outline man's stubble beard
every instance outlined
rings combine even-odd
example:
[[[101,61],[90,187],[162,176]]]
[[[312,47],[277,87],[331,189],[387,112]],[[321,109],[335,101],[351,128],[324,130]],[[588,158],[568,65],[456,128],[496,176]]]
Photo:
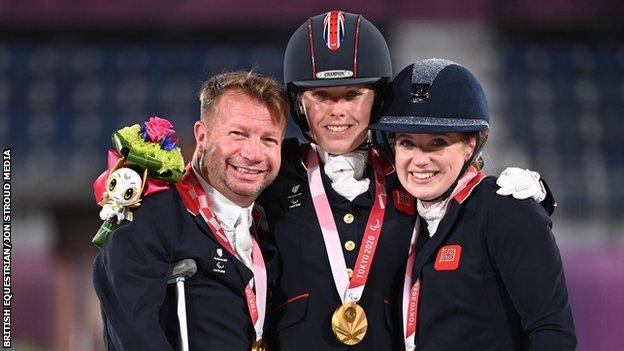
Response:
[[[199,155],[196,161],[196,167],[204,178],[211,186],[215,187],[215,181],[224,184],[226,188],[238,196],[249,197],[253,196],[255,198],[276,179],[277,174],[273,175],[268,178],[266,178],[264,182],[250,192],[242,192],[231,183],[225,175],[225,172],[228,166],[228,159],[220,160],[217,157],[212,159],[217,161],[213,163],[207,161],[211,159],[208,155],[210,151],[207,147]],[[210,176],[209,169],[217,171],[212,173],[212,177]],[[218,162],[224,162],[221,164]]]

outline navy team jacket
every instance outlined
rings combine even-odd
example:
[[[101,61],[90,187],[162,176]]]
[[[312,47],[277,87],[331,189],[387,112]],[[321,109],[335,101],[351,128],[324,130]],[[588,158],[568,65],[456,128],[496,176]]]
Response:
[[[104,323],[104,337],[107,350],[126,351],[149,350],[176,350],[179,339],[179,328],[176,310],[175,288],[167,285],[167,273],[176,262],[190,257],[197,262],[198,272],[186,281],[186,301],[190,350],[214,351],[231,350],[249,351],[255,335],[245,300],[244,288],[254,273],[218,244],[201,215],[195,216],[187,211],[177,191],[173,188],[146,198],[141,206],[134,211],[133,222],[123,224],[112,233],[105,246],[94,261],[93,274],[94,287],[101,304],[101,310]],[[276,252],[260,242],[267,267],[267,281],[273,280],[272,269],[276,263]]]
[[[496,195],[495,177],[487,177],[473,189],[469,197],[453,199],[434,236],[429,239],[417,254],[413,268],[413,276],[421,279],[421,290],[416,341],[417,349],[421,351],[445,350],[574,350],[577,343],[561,259],[551,229],[551,222],[545,210],[532,200],[521,200]]]
[[[278,178],[263,194],[258,200],[266,211],[272,243],[278,248],[281,263],[279,277],[271,299],[272,305],[269,313],[271,350],[323,351],[328,350],[391,350],[400,348],[400,327],[398,323],[398,301],[392,298],[402,287],[409,244],[414,223],[412,198],[394,192],[398,183],[394,173],[386,175],[386,187],[388,192],[386,213],[377,249],[363,294],[359,304],[363,307],[368,318],[368,330],[364,338],[359,344],[352,346],[343,345],[333,335],[330,322],[333,312],[341,303],[334,282],[320,227],[309,191],[306,170],[302,162],[302,145],[293,139],[284,141],[282,152],[282,165]],[[374,184],[371,167],[366,171],[371,182],[369,191],[360,195],[351,202],[334,191],[328,178],[322,173],[324,185],[338,230],[347,267],[353,269],[361,243],[368,216],[373,204]],[[351,240],[356,246],[348,245]]]

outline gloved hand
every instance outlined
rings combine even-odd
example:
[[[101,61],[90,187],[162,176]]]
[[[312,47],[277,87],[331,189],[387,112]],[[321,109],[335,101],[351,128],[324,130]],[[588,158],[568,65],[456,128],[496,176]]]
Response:
[[[500,189],[496,191],[498,195],[506,196],[511,195],[517,199],[523,199],[532,198],[539,203],[545,199],[546,195],[546,191],[540,181],[540,174],[534,171],[513,167],[508,167],[502,172],[498,178],[497,183],[500,187]]]

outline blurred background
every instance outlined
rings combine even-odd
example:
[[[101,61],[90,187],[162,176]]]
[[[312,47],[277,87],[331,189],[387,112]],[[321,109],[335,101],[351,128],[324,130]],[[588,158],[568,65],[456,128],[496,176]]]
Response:
[[[348,3],[263,0],[254,1],[72,0],[0,0],[0,103],[0,145],[13,147],[13,341],[15,350],[102,351],[100,315],[91,282],[91,263],[98,250],[89,243],[101,223],[91,189],[91,183],[105,167],[111,132],[155,115],[171,119],[177,129],[187,161],[193,148],[192,125],[199,115],[198,89],[207,76],[227,70],[250,68],[282,80],[283,51],[292,32],[310,16],[336,9],[363,14],[381,29],[390,45],[395,73],[417,58],[436,57],[452,59],[470,68],[484,84],[493,116],[492,131],[485,152],[486,168],[492,175],[511,165],[538,170],[550,185],[559,203],[554,219],[554,231],[563,257],[581,350],[624,350],[621,332],[624,327],[624,131],[624,4],[619,0],[363,0]],[[297,135],[291,124],[289,134]]]

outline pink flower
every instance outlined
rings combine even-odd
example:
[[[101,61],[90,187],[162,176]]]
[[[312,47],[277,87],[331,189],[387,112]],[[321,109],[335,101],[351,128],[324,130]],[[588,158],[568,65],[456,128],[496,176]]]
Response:
[[[167,119],[160,118],[160,117],[155,116],[150,118],[143,123],[142,130],[145,134],[144,135],[144,139],[153,142],[158,142],[160,139],[175,133],[173,126]]]

